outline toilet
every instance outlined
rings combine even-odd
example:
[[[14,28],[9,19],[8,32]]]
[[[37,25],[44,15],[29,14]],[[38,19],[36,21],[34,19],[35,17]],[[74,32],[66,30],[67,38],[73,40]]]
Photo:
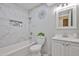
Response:
[[[31,55],[36,56],[41,56],[41,51],[45,41],[45,38],[37,38],[39,37],[35,38],[36,44],[31,46],[30,49],[30,51]]]

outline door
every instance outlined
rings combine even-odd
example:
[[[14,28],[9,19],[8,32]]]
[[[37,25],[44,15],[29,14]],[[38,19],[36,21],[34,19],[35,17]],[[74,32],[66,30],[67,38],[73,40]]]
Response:
[[[72,56],[79,56],[79,43],[71,43],[69,51],[69,55]]]
[[[63,41],[56,41],[58,40],[54,41],[55,42],[54,47],[54,55],[57,56],[61,56],[65,55],[65,51],[63,50],[65,50],[64,43]]]

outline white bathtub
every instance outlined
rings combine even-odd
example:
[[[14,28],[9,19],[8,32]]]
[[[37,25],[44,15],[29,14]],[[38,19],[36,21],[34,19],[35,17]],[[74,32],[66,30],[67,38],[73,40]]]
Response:
[[[36,43],[34,42],[32,42],[28,40],[29,41],[24,41],[19,43],[13,44],[15,45],[11,45],[6,47],[0,48],[0,56],[23,56],[28,55],[29,51],[28,53],[28,47]]]

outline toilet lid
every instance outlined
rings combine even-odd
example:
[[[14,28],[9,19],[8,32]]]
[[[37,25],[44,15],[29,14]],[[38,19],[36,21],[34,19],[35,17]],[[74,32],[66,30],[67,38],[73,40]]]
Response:
[[[41,50],[41,45],[34,45],[32,46],[31,46],[30,50],[33,51],[37,51]]]

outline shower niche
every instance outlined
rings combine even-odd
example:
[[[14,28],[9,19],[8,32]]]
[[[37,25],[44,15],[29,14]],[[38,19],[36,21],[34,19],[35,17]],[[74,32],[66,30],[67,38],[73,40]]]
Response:
[[[75,24],[77,24],[76,19],[77,21],[77,6],[76,5],[72,5],[72,6],[61,7],[63,8],[56,11],[56,28],[59,29],[76,29],[77,25]]]

